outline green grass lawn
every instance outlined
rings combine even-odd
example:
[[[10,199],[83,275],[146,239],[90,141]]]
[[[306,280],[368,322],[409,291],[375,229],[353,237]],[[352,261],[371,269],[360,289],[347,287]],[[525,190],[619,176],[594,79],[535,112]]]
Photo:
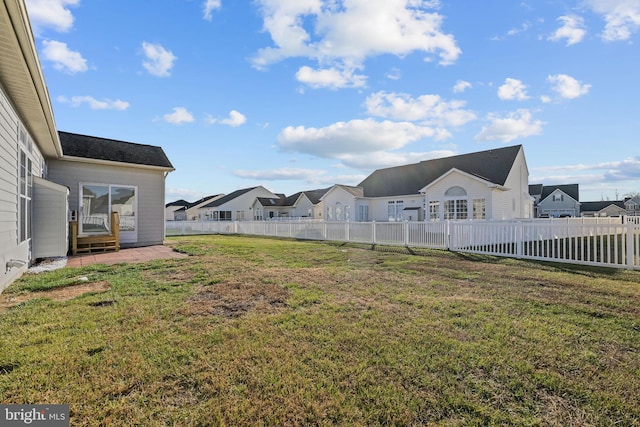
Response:
[[[5,403],[69,403],[72,425],[156,426],[355,425],[441,425],[452,426],[497,425],[640,426],[640,272],[554,265],[428,250],[413,255],[400,248],[373,251],[364,246],[231,236],[171,237],[170,244],[191,257],[139,264],[69,268],[24,277],[7,289],[2,297],[38,296],[0,311],[0,402]],[[49,297],[52,289],[92,283],[108,284],[107,291],[86,293],[64,301]]]

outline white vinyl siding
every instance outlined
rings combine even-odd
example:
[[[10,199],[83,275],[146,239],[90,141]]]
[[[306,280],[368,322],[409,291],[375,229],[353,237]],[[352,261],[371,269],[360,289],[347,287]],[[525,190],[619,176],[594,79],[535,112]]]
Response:
[[[0,86],[0,267],[4,272],[6,263],[10,260],[18,260],[26,263],[30,262],[29,239],[29,217],[30,207],[27,199],[31,197],[28,185],[30,176],[40,176],[42,172],[42,156],[37,147],[25,130],[26,129],[8,99],[2,86]],[[21,270],[13,268],[0,276],[0,292],[19,275]],[[24,152],[25,176],[23,197],[20,196],[20,166],[21,152]],[[20,145],[19,131],[24,132],[24,145]],[[22,222],[24,226],[20,227],[20,212],[24,213]],[[22,212],[18,208],[21,200],[24,206]]]
[[[79,195],[79,182],[90,182],[105,183],[130,187],[137,187],[138,195],[138,204],[137,208],[138,224],[137,242],[122,243],[127,246],[143,246],[163,243],[164,237],[164,178],[163,171],[141,168],[116,165],[104,165],[70,161],[52,160],[49,164],[49,180],[70,188],[69,201],[69,209],[77,212],[80,206]]]

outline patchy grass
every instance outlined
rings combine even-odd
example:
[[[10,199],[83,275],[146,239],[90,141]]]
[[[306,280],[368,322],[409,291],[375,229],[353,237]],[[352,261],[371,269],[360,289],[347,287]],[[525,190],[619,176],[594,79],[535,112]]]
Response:
[[[372,251],[363,246],[230,236],[172,237],[172,245],[191,257],[140,264],[72,268],[24,277],[6,291],[9,296],[38,296],[0,312],[0,400],[4,403],[70,403],[72,425],[443,425],[452,426],[483,425],[640,425],[640,273],[527,262],[490,257],[423,250],[414,255],[401,248]],[[42,290],[75,286],[80,277],[110,286],[63,301]]]

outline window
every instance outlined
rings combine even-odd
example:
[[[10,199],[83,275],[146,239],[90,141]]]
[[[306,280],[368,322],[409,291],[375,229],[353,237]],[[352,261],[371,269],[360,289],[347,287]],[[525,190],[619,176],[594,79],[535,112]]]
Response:
[[[360,221],[368,221],[369,219],[369,206],[367,205],[359,205],[358,208],[358,216],[357,220]]]
[[[344,219],[343,216],[342,205],[340,202],[336,202],[335,209],[335,217],[336,221],[341,221]]]
[[[332,221],[333,219],[333,211],[331,206],[327,206],[326,216],[326,220],[328,221]]]
[[[32,162],[25,151],[20,150],[19,183],[19,201],[18,208],[19,216],[18,233],[19,243],[23,242],[30,238],[31,219],[30,214],[32,190]]]
[[[232,212],[230,211],[219,211],[219,220],[222,221],[232,221]]]
[[[432,221],[436,221],[440,219],[440,202],[438,201],[430,201],[429,204],[429,219]]]
[[[456,200],[446,200],[444,207],[444,215],[445,219],[450,220],[464,220],[468,219],[468,211],[467,200],[463,199],[458,199]]]
[[[444,215],[445,220],[464,220],[468,219],[468,206],[467,193],[464,188],[457,186],[452,186],[445,192]]]
[[[473,219],[476,220],[482,220],[486,219],[486,203],[485,199],[473,199]]]
[[[257,209],[255,210],[254,211],[254,220],[260,221],[263,220],[263,213],[262,209]]]
[[[557,201],[562,202],[563,200],[563,194],[559,193],[555,193],[553,196],[553,201],[555,202]]]
[[[401,200],[397,201],[388,201],[388,221],[402,221],[403,218],[402,213],[403,215],[404,202]]]

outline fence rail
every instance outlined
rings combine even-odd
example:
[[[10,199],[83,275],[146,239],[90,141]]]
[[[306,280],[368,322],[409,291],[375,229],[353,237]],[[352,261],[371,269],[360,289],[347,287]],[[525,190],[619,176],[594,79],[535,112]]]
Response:
[[[507,221],[452,221],[430,222],[331,222],[306,220],[302,221],[241,221],[237,222],[213,221],[167,221],[166,226],[166,236],[177,235],[210,234],[241,234],[315,240],[321,240],[379,245],[403,246],[419,248],[431,248],[518,258],[632,269],[640,269],[640,217],[615,217],[611,218],[574,218]]]

